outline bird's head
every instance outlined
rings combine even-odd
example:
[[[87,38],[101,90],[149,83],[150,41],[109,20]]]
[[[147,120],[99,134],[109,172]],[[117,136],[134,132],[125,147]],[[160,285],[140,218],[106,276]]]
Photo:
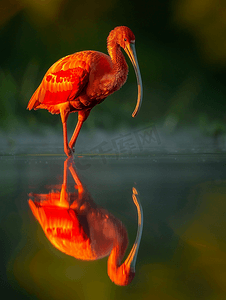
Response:
[[[132,115],[134,117],[136,116],[141,106],[142,102],[143,92],[141,75],[140,73],[139,66],[136,54],[135,45],[135,36],[131,30],[128,27],[124,26],[120,26],[115,28],[110,32],[110,33],[108,37],[108,46],[110,46],[113,42],[113,44],[117,44],[122,48],[123,48],[129,57],[133,65],[136,74],[138,87],[138,94],[137,103],[134,111]]]
[[[108,273],[110,280],[116,284],[116,285],[123,286],[129,285],[133,279],[135,275],[135,269],[132,268],[130,264],[123,263],[121,266],[116,269],[114,265],[109,263],[111,262],[109,260],[108,263]]]
[[[128,27],[124,26],[120,26],[118,27],[117,27],[113,30],[111,32],[109,36],[112,35],[112,36],[116,41],[117,44],[121,46],[125,51],[126,47],[131,43],[134,44],[135,42],[135,36],[131,30]]]

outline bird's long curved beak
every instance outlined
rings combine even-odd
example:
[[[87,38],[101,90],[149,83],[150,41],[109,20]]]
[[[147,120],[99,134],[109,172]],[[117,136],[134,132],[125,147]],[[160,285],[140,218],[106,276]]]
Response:
[[[134,43],[130,43],[125,47],[125,51],[129,57],[132,63],[136,74],[138,87],[138,95],[137,102],[136,106],[132,115],[132,117],[135,117],[137,114],[140,108],[142,103],[143,92],[142,81],[139,66],[137,59],[135,47],[135,45]]]

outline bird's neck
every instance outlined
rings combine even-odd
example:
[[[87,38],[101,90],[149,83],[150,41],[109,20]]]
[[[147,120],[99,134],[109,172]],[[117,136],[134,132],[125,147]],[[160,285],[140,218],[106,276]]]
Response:
[[[116,77],[117,81],[121,81],[120,82],[122,86],[125,82],[127,78],[128,72],[128,66],[125,59],[124,55],[122,53],[120,46],[114,40],[112,41],[108,41],[107,47],[109,55],[110,55],[113,66],[112,72]]]
[[[114,242],[113,248],[109,256],[108,261],[108,274],[111,280],[115,283],[119,285],[124,285],[123,282],[125,280],[124,275],[125,263],[121,264],[122,260],[127,248],[128,244],[128,236],[125,227],[121,224],[117,224],[116,235]]]
[[[131,270],[130,265],[127,265],[124,261],[124,263],[120,265],[121,260],[119,260],[118,254],[116,248],[114,248],[111,253],[108,260],[108,274],[110,278],[115,284],[123,286],[128,285],[132,280],[135,274],[134,270]]]

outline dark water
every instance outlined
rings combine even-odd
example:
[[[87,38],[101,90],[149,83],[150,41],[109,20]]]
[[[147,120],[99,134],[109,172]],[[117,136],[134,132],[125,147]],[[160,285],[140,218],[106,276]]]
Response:
[[[132,188],[135,186],[139,192],[139,197],[144,213],[144,228],[137,260],[135,277],[131,284],[125,287],[116,286],[109,278],[107,272],[107,258],[91,261],[78,260],[56,249],[47,238],[38,222],[34,217],[28,204],[29,194],[48,194],[52,187],[60,186],[63,182],[65,155],[24,155],[0,156],[0,192],[1,198],[0,209],[1,265],[1,290],[11,297],[19,299],[174,299],[226,299],[226,172],[226,154],[210,154],[170,155],[126,156],[119,158],[115,156],[74,156],[75,167],[79,178],[95,203],[105,209],[123,223],[127,230],[130,242],[125,256],[129,253],[136,236],[137,224],[137,211],[132,199]],[[68,182],[71,188],[75,183],[69,173]]]

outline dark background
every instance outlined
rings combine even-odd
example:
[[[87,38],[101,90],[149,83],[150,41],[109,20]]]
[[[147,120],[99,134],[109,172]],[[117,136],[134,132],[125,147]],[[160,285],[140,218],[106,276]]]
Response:
[[[106,52],[106,37],[115,26],[125,25],[131,28],[136,37],[136,48],[144,86],[144,98],[141,110],[135,120],[131,117],[137,98],[136,78],[131,64],[128,59],[130,71],[127,83],[122,89],[94,108],[84,126],[88,132],[98,132],[102,129],[118,131],[122,128],[147,128],[152,122],[174,134],[187,127],[194,134],[194,128],[207,135],[216,136],[225,133],[226,123],[225,117],[226,33],[226,2],[218,0],[136,1],[115,0],[111,1],[35,0],[0,0],[0,134],[9,137],[17,134],[21,140],[24,132],[35,133],[45,133],[47,128],[60,133],[61,148],[43,149],[47,156],[39,155],[43,148],[34,146],[34,137],[30,135],[30,148],[23,146],[21,153],[39,153],[31,155],[7,155],[0,160],[0,217],[1,261],[0,288],[10,296],[19,299],[151,299],[204,299],[211,300],[225,299],[226,291],[225,197],[226,189],[224,155],[178,155],[159,156],[154,154],[148,158],[119,159],[109,157],[105,165],[100,158],[81,160],[79,175],[97,203],[110,211],[128,227],[130,241],[134,241],[136,230],[136,216],[131,197],[131,189],[136,181],[144,211],[144,230],[138,257],[136,277],[131,285],[123,289],[113,285],[106,274],[107,259],[85,263],[74,259],[52,248],[28,208],[27,201],[29,192],[43,193],[45,185],[60,184],[63,174],[63,157],[53,154],[63,152],[61,117],[52,115],[45,110],[26,111],[27,103],[49,67],[59,58],[77,51],[91,49]],[[165,140],[159,132],[161,143],[169,148],[174,144],[175,139]],[[87,150],[98,144],[98,140],[87,139]],[[70,131],[74,128],[77,119],[74,115],[69,118]],[[52,144],[50,138],[44,146]],[[13,139],[7,142],[13,147]],[[184,134],[182,143],[188,138]],[[104,137],[102,141],[113,141]],[[16,153],[8,149],[5,153]],[[89,164],[90,169],[81,168]]]
[[[136,50],[143,80],[144,90],[143,106],[135,121],[131,116],[137,97],[136,78],[131,63],[128,61],[130,71],[127,83],[121,90],[111,96],[93,110],[84,126],[86,129],[99,128],[110,130],[120,127],[128,127],[147,124],[151,122],[160,123],[172,132],[183,126],[194,126],[201,129],[204,134],[214,135],[224,133],[226,126],[225,110],[226,40],[226,3],[219,0],[182,0],[150,1],[142,0],[138,1],[116,0],[110,1],[100,0],[96,1],[50,0],[46,1],[36,0],[9,0],[0,2],[0,43],[1,47],[0,66],[0,94],[1,108],[0,127],[2,132],[17,132],[25,130],[35,131],[43,126],[50,126],[56,130],[61,130],[61,123],[58,116],[52,116],[46,111],[27,111],[26,106],[33,93],[38,86],[48,68],[58,59],[69,54],[82,50],[98,50],[106,53],[106,39],[110,31],[116,26],[125,25],[131,28],[136,37]],[[76,118],[69,117],[69,128],[75,127]]]

